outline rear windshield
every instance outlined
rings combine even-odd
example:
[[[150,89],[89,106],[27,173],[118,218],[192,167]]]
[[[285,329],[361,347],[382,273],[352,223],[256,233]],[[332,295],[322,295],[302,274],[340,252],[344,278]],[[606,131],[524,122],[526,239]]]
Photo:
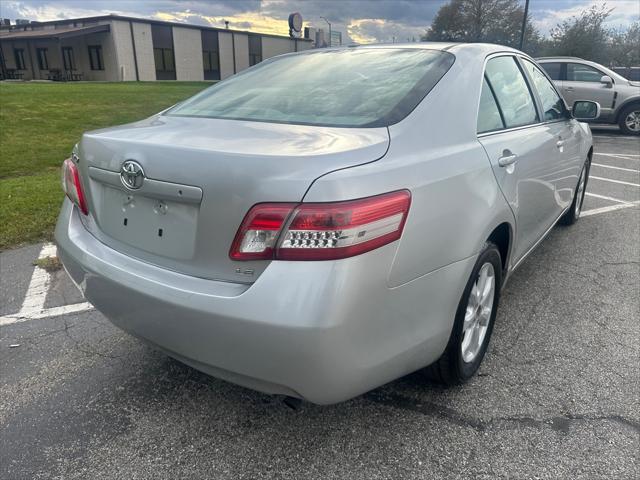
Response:
[[[168,111],[168,115],[188,116],[297,124],[347,127],[373,127],[386,126],[400,121],[410,113],[450,68],[456,58],[452,54],[438,50],[386,48],[376,49],[319,50],[309,53],[285,56],[268,60],[205,90]]]

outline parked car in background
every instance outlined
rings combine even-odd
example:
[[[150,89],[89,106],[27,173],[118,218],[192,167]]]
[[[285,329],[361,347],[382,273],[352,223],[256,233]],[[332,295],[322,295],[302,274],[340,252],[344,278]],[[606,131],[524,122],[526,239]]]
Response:
[[[85,133],[63,168],[64,202],[55,233],[60,259],[88,300],[115,324],[158,347],[179,360],[212,375],[261,391],[303,398],[321,405],[346,400],[430,364],[429,375],[446,384],[462,383],[473,376],[485,355],[504,282],[558,221],[570,225],[579,218],[593,150],[589,126],[576,120],[542,69],[524,53],[505,47],[481,44],[412,43],[407,45],[363,46],[316,50],[270,58],[151,118],[132,124]],[[598,116],[599,105],[587,101],[574,104],[573,112],[590,119]]]
[[[569,105],[578,100],[591,100],[599,103],[601,107],[601,114],[597,123],[618,124],[620,128],[625,134],[634,135],[640,135],[640,82],[635,82],[627,79],[615,72],[597,63],[573,57],[546,57],[536,59],[552,79]]]

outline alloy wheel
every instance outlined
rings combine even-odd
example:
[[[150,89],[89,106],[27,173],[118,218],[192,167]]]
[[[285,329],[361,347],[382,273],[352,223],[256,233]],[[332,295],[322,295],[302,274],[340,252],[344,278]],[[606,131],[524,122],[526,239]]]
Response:
[[[490,322],[494,303],[495,291],[495,273],[493,265],[489,262],[485,262],[478,272],[477,278],[471,289],[465,313],[463,328],[463,338],[461,344],[461,349],[463,362],[470,363],[475,360],[482,348]]]
[[[636,132],[640,132],[640,110],[636,110],[631,112],[626,116],[625,120],[625,124],[630,131]]]

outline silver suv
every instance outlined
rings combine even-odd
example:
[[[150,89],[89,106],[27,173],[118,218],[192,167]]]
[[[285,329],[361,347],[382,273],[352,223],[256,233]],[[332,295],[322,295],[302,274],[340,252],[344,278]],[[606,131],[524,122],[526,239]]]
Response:
[[[630,81],[611,70],[597,63],[574,57],[545,57],[537,59],[538,63],[544,68],[564,97],[567,104],[571,105],[578,100],[591,100],[599,103],[601,107],[601,113],[597,123],[617,123],[625,134],[634,135],[640,135],[640,82]]]

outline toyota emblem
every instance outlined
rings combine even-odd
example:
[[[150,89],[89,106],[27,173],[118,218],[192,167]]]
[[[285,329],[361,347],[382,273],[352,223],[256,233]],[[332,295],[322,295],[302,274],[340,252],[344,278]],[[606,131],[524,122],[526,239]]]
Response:
[[[131,160],[126,160],[122,165],[120,175],[122,183],[126,188],[131,189],[138,189],[142,186],[145,176],[142,166],[138,163]]]

